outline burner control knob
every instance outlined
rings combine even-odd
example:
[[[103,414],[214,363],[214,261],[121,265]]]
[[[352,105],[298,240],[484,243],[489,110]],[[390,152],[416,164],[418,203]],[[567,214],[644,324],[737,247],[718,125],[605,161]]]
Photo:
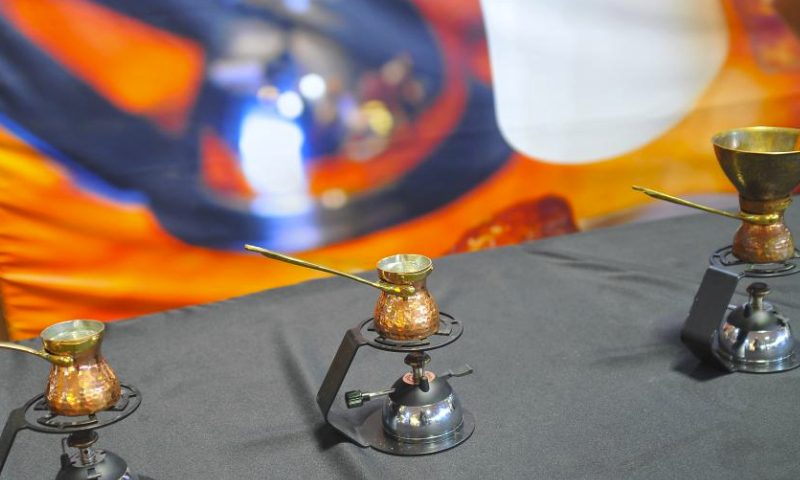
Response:
[[[377,397],[384,396],[392,393],[395,389],[389,389],[376,392],[371,392],[365,393],[359,390],[356,390],[345,392],[345,401],[348,408],[357,408],[363,406],[364,402],[371,400]]]
[[[364,400],[364,396],[362,391],[358,390],[353,390],[345,393],[345,399],[347,408],[355,408],[363,406]]]

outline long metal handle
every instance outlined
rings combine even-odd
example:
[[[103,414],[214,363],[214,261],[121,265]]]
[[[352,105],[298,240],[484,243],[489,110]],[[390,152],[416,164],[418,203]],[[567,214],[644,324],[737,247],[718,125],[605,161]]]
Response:
[[[735,214],[705,206],[663,193],[658,191],[643,187],[634,185],[633,190],[639,191],[653,198],[715,214],[751,223],[762,225],[767,225],[775,223],[780,220],[780,214],[776,213],[762,214],[752,214],[741,212]]]
[[[0,342],[0,348],[18,351],[38,356],[46,360],[51,363],[61,366],[68,367],[73,364],[73,360],[71,357],[67,356],[54,355],[49,353],[44,350],[36,350],[32,348],[9,342]]]
[[[310,262],[256,246],[246,244],[244,249],[259,253],[269,258],[287,263],[332,274],[347,278],[373,287],[381,290],[387,293],[408,296],[414,294],[415,290],[413,286],[407,285],[394,285],[386,283],[376,282],[372,282],[363,278]]]

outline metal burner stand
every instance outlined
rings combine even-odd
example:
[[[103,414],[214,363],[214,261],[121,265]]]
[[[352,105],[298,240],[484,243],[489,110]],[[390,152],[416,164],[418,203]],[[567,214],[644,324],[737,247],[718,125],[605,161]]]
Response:
[[[423,352],[441,348],[455,342],[463,334],[463,324],[452,316],[444,312],[440,312],[440,331],[424,340],[401,341],[391,340],[380,337],[371,326],[373,319],[368,319],[347,331],[333,360],[317,394],[316,401],[327,423],[353,442],[362,447],[369,447],[387,453],[398,455],[424,455],[447,450],[456,446],[468,439],[475,430],[474,416],[464,408],[463,414],[464,420],[461,429],[445,440],[431,443],[406,443],[393,438],[384,433],[381,417],[382,413],[381,408],[373,408],[356,420],[349,419],[330,411],[359,348],[368,345],[379,350],[401,353]],[[375,402],[375,407],[380,407],[379,402]]]
[[[708,364],[731,372],[738,371],[746,371],[760,373],[789,370],[800,366],[800,361],[794,356],[783,364],[763,369],[744,369],[718,354],[718,333],[721,321],[728,311],[736,307],[730,303],[738,283],[742,278],[776,278],[800,273],[800,250],[795,249],[795,256],[783,263],[761,264],[747,264],[733,256],[731,245],[715,251],[709,258],[709,264],[681,332],[681,340],[697,357]],[[796,343],[795,351],[800,351],[800,343]]]
[[[0,436],[0,474],[3,469],[18,432],[28,429],[41,433],[69,435],[62,442],[61,468],[55,480],[140,480],[139,476],[130,472],[125,461],[112,452],[91,448],[99,440],[96,430],[121,421],[137,410],[141,402],[141,394],[137,388],[122,384],[120,400],[111,408],[91,415],[79,417],[67,417],[54,414],[48,408],[43,394],[38,395],[11,412]],[[67,453],[67,446],[78,449],[78,454],[71,456]],[[43,416],[39,416],[43,412],[48,412]]]

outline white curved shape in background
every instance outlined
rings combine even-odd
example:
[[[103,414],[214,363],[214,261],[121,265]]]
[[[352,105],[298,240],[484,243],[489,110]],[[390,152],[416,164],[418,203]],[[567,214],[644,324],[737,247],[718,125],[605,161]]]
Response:
[[[528,156],[553,163],[566,164],[588,163],[621,155],[648,143],[671,128],[691,111],[697,99],[709,85],[725,61],[728,48],[728,30],[720,0],[481,0],[487,32],[499,128],[512,147]]]

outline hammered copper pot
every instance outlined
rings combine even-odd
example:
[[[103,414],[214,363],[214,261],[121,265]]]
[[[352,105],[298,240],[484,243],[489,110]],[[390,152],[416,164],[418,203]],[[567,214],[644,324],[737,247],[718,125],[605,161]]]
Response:
[[[417,254],[398,254],[383,258],[378,263],[377,267],[380,278],[376,283],[354,275],[253,245],[245,245],[245,249],[259,253],[269,258],[299,266],[337,275],[380,289],[381,294],[374,310],[374,328],[383,338],[395,340],[421,340],[439,331],[439,312],[436,302],[426,287],[426,279],[434,269],[431,258]]]
[[[104,331],[104,323],[94,320],[72,320],[55,324],[42,331],[40,336],[45,348],[38,351],[15,343],[0,342],[0,347],[24,352],[40,356],[52,364],[45,392],[46,402],[53,413],[66,416],[79,416],[93,414],[111,407],[119,400],[121,393],[118,378],[101,353],[101,347]]]
[[[414,287],[414,293],[410,295],[398,295],[382,291],[374,311],[374,326],[382,337],[395,340],[408,340],[423,339],[438,332],[440,319],[438,307],[434,298],[427,289],[426,280],[433,270],[432,261],[426,256],[414,254],[397,254],[378,261],[378,270],[381,280],[396,285],[408,285]]]

